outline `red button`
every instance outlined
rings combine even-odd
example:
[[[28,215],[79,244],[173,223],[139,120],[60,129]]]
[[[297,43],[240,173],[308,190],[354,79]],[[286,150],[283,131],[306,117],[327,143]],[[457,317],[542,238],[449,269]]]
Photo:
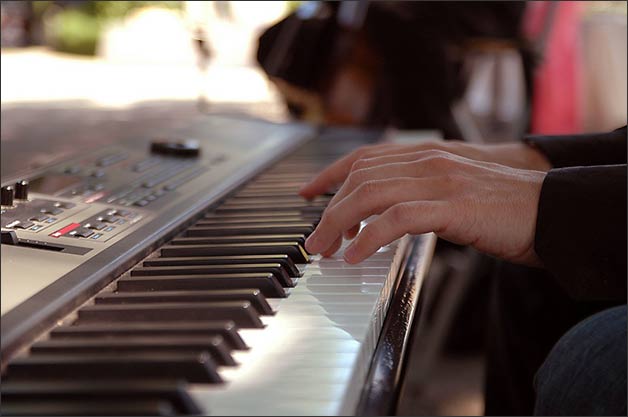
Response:
[[[57,238],[64,235],[69,232],[77,228],[82,225],[79,223],[72,223],[50,234],[49,236]]]

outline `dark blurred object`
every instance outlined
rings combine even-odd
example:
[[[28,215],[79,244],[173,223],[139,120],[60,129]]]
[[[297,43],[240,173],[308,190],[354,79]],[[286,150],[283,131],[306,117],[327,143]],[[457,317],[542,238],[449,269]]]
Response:
[[[452,103],[463,95],[467,81],[463,70],[464,52],[468,45],[482,39],[511,41],[521,50],[527,78],[531,73],[533,63],[532,54],[520,31],[525,2],[394,2],[370,2],[363,25],[358,28],[343,28],[337,20],[345,2],[327,2],[315,13],[303,15],[298,10],[267,30],[260,38],[257,58],[261,66],[280,87],[293,114],[298,117],[305,117],[313,111],[304,107],[312,103],[321,107],[313,112],[322,122],[383,126],[389,125],[406,129],[440,129],[448,137],[461,137],[451,114]],[[277,55],[284,57],[280,65],[275,64]]]
[[[2,47],[25,47],[33,44],[33,25],[34,15],[32,1],[2,1],[0,4],[1,17],[0,34],[0,43]]]

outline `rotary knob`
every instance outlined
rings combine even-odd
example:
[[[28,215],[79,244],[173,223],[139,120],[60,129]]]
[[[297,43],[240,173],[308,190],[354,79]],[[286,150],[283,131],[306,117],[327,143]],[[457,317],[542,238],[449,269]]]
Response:
[[[0,195],[0,204],[3,206],[11,206],[13,205],[14,193],[14,187],[12,186],[6,186],[1,188]]]
[[[20,200],[24,200],[22,201],[28,200],[29,182],[26,180],[20,180],[22,181],[18,181],[15,185],[15,199]]]
[[[170,156],[185,157],[198,157],[200,154],[200,145],[197,140],[187,139],[180,140],[152,140],[150,149],[152,153]]]

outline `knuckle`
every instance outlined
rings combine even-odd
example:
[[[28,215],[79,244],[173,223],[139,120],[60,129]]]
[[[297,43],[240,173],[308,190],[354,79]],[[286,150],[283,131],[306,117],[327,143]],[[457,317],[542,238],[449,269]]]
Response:
[[[364,172],[364,170],[360,169],[356,170],[355,170],[350,173],[347,179],[348,185],[355,188],[356,187],[363,182]]]
[[[410,205],[406,203],[402,203],[394,206],[389,209],[389,215],[393,224],[400,225],[406,224],[411,221],[412,215],[412,211]]]
[[[352,172],[360,170],[366,167],[368,163],[366,158],[363,157],[358,159],[352,164],[351,170]]]
[[[365,181],[358,186],[356,190],[358,198],[363,199],[361,198],[366,198],[378,192],[379,186],[378,188],[378,183],[375,181]]]

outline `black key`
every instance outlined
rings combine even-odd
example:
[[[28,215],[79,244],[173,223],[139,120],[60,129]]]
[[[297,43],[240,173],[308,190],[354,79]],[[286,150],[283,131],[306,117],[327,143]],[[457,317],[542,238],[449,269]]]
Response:
[[[136,267],[130,273],[131,276],[157,276],[168,275],[225,274],[254,273],[272,273],[283,287],[293,287],[294,284],[287,271],[279,264],[234,264],[232,265],[197,265],[175,266],[147,267]]]
[[[243,264],[272,263],[278,263],[286,270],[291,277],[298,277],[302,275],[297,267],[289,256],[284,254],[268,255],[244,255],[234,256],[180,257],[172,257],[150,258],[143,262],[143,266],[171,266],[204,265],[220,265]]]
[[[38,382],[34,381],[22,382],[3,382],[0,388],[2,400],[2,410],[5,415],[13,415],[4,407],[9,405],[13,406],[31,404],[41,404],[45,401],[50,401],[52,405],[57,402],[70,403],[76,406],[79,401],[94,402],[103,407],[110,403],[124,402],[127,407],[130,402],[137,401],[138,403],[157,400],[164,401],[171,405],[175,414],[198,414],[202,412],[194,402],[187,390],[187,386],[184,382],[152,381],[125,381],[119,380],[114,383],[94,381],[72,381]],[[43,409],[39,415],[47,415],[49,410]],[[100,409],[101,413],[111,410]],[[124,410],[134,410],[131,406]],[[108,412],[100,415],[112,415]]]
[[[32,345],[30,349],[31,355],[45,354],[49,355],[60,354],[64,355],[81,354],[118,354],[123,355],[129,353],[195,353],[208,352],[218,365],[233,366],[237,364],[230,353],[228,346],[220,336],[207,337],[136,337],[109,339],[80,338],[47,340],[41,341]]]
[[[304,247],[305,237],[303,234],[283,234],[281,235],[244,235],[222,236],[192,237],[186,237],[176,238],[171,241],[171,245],[187,245],[210,244],[250,243],[261,243],[284,242],[297,242]]]
[[[279,203],[280,204],[294,204],[299,205],[303,204],[316,205],[326,205],[330,202],[330,197],[325,197],[317,196],[311,200],[307,200],[302,197],[296,196],[291,197],[287,196],[276,196],[274,197],[269,195],[262,197],[241,196],[237,195],[228,199],[223,203],[228,205],[235,204],[248,204],[271,205]]]
[[[96,296],[95,301],[96,304],[123,304],[142,303],[197,302],[232,301],[246,301],[250,302],[259,314],[268,315],[275,314],[265,298],[258,289],[241,289],[236,290],[192,291],[174,291],[140,292],[104,293]]]
[[[294,263],[309,263],[309,256],[298,242],[276,242],[274,243],[244,243],[232,244],[184,245],[165,245],[160,251],[162,256],[166,257],[189,256],[211,256],[234,255],[271,255],[279,253],[288,255]]]
[[[171,416],[180,414],[169,402],[157,399],[139,400],[117,400],[113,399],[106,402],[99,401],[80,400],[66,401],[43,401],[37,400],[26,402],[19,402],[7,401],[3,399],[2,408],[1,408],[3,415],[20,416],[134,416]]]
[[[277,217],[292,217],[296,216],[303,219],[308,218],[317,218],[316,214],[308,213],[304,213],[299,210],[278,210],[270,211],[265,211],[240,212],[210,213],[205,215],[205,219],[242,218],[252,219],[256,218]]]
[[[57,327],[50,332],[50,338],[55,339],[78,338],[123,338],[133,336],[164,336],[173,337],[196,336],[207,336],[220,335],[232,349],[241,350],[248,348],[238,333],[234,321],[206,321],[204,322],[178,323],[149,322],[98,324],[89,324]],[[130,297],[135,293],[127,293]]]
[[[113,379],[136,380],[145,380],[149,378],[160,380],[184,380],[195,383],[218,383],[222,381],[210,356],[206,351],[200,354],[138,354],[85,356],[73,355],[64,356],[60,355],[40,355],[14,359],[8,365],[4,381],[18,381],[26,379],[41,381],[53,379],[88,380],[109,380]]]
[[[269,273],[252,273],[250,274],[228,274],[165,276],[147,277],[137,277],[129,276],[119,279],[117,283],[117,288],[119,292],[131,291],[167,291],[190,290],[225,290],[258,288],[266,298],[281,298],[286,297],[285,290],[273,275]],[[216,320],[210,317],[209,320]]]
[[[293,234],[308,236],[313,232],[314,228],[313,224],[300,222],[267,224],[263,222],[259,222],[263,224],[229,225],[213,225],[209,226],[203,225],[192,226],[186,230],[185,235],[189,237],[221,236],[238,235],[252,235],[256,234],[263,235],[268,234],[272,235]]]
[[[229,216],[225,217],[206,218],[198,221],[195,225],[204,227],[211,226],[242,226],[244,227],[257,225],[266,226],[272,226],[283,225],[288,226],[304,224],[313,227],[318,223],[318,219],[294,216],[290,217],[233,217]]]
[[[248,301],[232,301],[227,302],[181,303],[162,303],[158,305],[153,303],[139,304],[120,304],[116,305],[104,304],[85,306],[78,311],[78,323],[115,322],[155,322],[227,320],[233,320],[240,328],[262,328],[263,324],[255,308]],[[143,279],[148,282],[157,280],[158,278],[137,277],[132,280]],[[130,284],[135,281],[124,281]],[[158,277],[162,278],[173,278],[171,277]]]
[[[263,204],[249,203],[251,204],[242,203],[240,204],[224,204],[216,208],[216,213],[235,212],[247,212],[263,210],[284,209],[298,210],[302,212],[321,213],[325,210],[326,205],[322,205],[303,203],[287,203]]]

